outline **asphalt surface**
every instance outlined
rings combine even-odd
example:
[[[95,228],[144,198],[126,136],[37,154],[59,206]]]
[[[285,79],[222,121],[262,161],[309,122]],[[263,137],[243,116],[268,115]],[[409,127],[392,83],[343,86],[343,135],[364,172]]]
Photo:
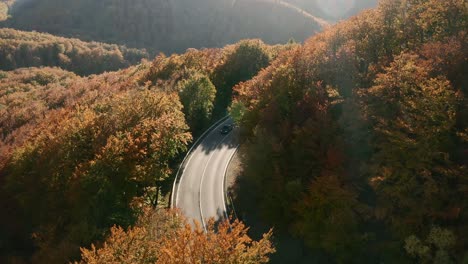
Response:
[[[229,119],[220,124],[207,135],[191,152],[182,166],[179,181],[175,188],[175,197],[173,203],[173,207],[179,208],[189,220],[191,223],[195,220],[202,224],[204,228],[208,219],[213,218],[216,222],[227,218],[227,212],[224,193],[225,175],[228,165],[237,148],[236,129],[224,135],[220,133],[220,129],[226,124],[232,124],[233,120]]]

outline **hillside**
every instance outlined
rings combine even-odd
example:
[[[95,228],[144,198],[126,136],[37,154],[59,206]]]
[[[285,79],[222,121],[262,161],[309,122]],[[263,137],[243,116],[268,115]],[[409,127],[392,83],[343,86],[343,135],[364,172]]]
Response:
[[[188,48],[219,47],[248,38],[260,38],[267,43],[285,43],[291,38],[301,41],[321,30],[321,26],[316,23],[313,19],[295,10],[279,5],[275,1],[251,0],[203,0],[199,1],[177,0],[173,1],[163,0],[139,0],[135,1],[123,0],[90,1],[85,0],[38,0],[34,1],[16,1],[10,11],[12,17],[2,25],[9,27],[24,30],[33,30],[71,37],[77,37],[84,40],[90,40],[121,44],[131,47],[144,48],[153,52],[183,52]]]
[[[243,145],[241,152],[243,163],[243,174],[237,185],[239,215],[247,215],[247,220],[253,218],[250,214],[258,212],[261,221],[275,227],[277,233],[290,235],[301,240],[306,247],[302,252],[312,252],[317,263],[465,263],[468,259],[468,158],[468,90],[467,7],[464,1],[413,0],[407,1],[384,0],[377,9],[364,12],[311,38],[304,45],[282,55],[256,77],[233,88],[235,100],[231,111],[242,129]],[[291,256],[283,254],[280,263],[291,260]],[[279,256],[284,249],[277,247]]]
[[[301,8],[315,16],[320,17],[326,19],[330,21],[337,21],[345,19],[357,14],[363,10],[376,7],[379,1],[380,0],[283,0]]]
[[[280,52],[296,46],[268,46],[257,40],[250,40],[220,49],[190,50],[183,54],[167,57],[160,55],[151,63],[147,62],[120,71],[82,77],[58,68],[25,68],[12,71],[0,71],[0,189],[0,206],[2,213],[0,220],[0,262],[65,263],[79,258],[81,247],[89,247],[92,242],[98,245],[105,239],[114,224],[126,228],[137,223],[144,207],[161,208],[167,206],[167,196],[173,181],[173,172],[181,155],[185,152],[194,135],[200,134],[218,115],[225,115],[231,96],[231,86],[250,79],[271,62]],[[187,232],[183,223],[179,229],[172,225],[173,232]],[[266,254],[251,252],[250,257]],[[148,243],[145,248],[153,251]],[[247,241],[243,237],[240,243]],[[128,235],[120,233],[119,237]]]
[[[138,63],[143,59],[149,58],[146,50],[129,49],[124,46],[120,46],[94,42],[84,42],[77,39],[72,39],[64,38],[42,33],[21,31],[5,28],[0,28],[0,70],[11,70],[24,67],[37,67],[42,66],[57,67],[74,72],[81,75],[86,75],[118,70]]]

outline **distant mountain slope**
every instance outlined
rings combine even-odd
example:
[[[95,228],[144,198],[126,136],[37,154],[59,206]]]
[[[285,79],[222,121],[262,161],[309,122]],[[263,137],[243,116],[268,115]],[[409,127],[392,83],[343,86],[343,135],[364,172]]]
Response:
[[[284,1],[294,5],[301,8],[315,16],[331,21],[336,21],[347,18],[351,16],[355,15],[364,9],[372,8],[377,6],[379,0],[284,0]]]
[[[279,0],[250,0],[252,1],[256,1],[269,3],[278,5],[299,13],[313,20],[322,27],[330,25],[328,24],[330,23],[320,17],[316,16],[302,8],[301,6],[295,5],[291,2]]]
[[[21,31],[12,29],[5,28],[0,30],[0,70],[11,70],[23,67],[56,66],[69,70],[81,75],[85,75],[121,69],[140,62],[144,58],[148,58],[147,52],[143,50],[133,49],[129,49],[124,46],[113,45],[95,42],[84,42],[77,39],[64,38],[42,33]]]
[[[315,20],[303,13],[279,4],[275,1],[253,0],[201,0],[197,1],[187,0],[105,0],[101,1],[81,0],[37,0],[35,1],[17,1],[10,11],[11,18],[2,24],[6,26],[24,30],[35,30],[65,36],[71,36],[86,40],[92,40],[123,44],[133,47],[144,48],[157,52],[162,51],[167,53],[184,51],[189,48],[214,47],[232,43],[245,38],[260,38],[268,43],[283,43],[292,38],[302,41],[322,29],[321,25]]]

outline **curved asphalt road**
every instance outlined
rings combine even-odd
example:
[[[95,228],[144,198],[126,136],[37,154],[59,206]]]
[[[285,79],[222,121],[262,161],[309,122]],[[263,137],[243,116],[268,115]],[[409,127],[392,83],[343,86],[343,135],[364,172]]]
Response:
[[[226,219],[227,215],[224,192],[225,173],[232,157],[236,151],[238,146],[235,134],[235,129],[226,135],[222,135],[219,131],[223,125],[234,123],[230,118],[220,124],[207,135],[191,152],[184,163],[182,165],[179,182],[175,187],[175,195],[172,206],[180,209],[189,220],[195,220],[203,224],[204,229],[208,218],[214,218],[216,221]]]

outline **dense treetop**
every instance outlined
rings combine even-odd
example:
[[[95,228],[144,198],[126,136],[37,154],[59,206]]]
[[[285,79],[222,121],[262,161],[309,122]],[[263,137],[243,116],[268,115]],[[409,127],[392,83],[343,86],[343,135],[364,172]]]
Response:
[[[465,263],[468,259],[468,99],[467,5],[465,0],[383,0],[376,9],[363,12],[312,37],[303,45],[294,44],[269,46],[258,40],[248,40],[220,49],[189,49],[184,54],[159,55],[151,62],[146,61],[122,70],[87,76],[79,76],[126,67],[146,56],[144,52],[115,45],[83,42],[40,33],[0,29],[0,64],[7,69],[42,65],[63,67],[24,68],[0,72],[0,259],[1,263],[61,263],[80,260],[84,263],[114,262],[171,263],[188,259],[208,263],[266,262],[273,251],[270,232],[256,242],[251,239],[242,223],[211,225],[207,234],[199,228],[192,229],[174,213],[152,209],[166,206],[174,170],[193,138],[229,110],[241,129],[243,172],[238,182],[238,199],[245,199],[277,233],[295,236],[323,262],[346,263]],[[17,1],[6,24],[21,28],[35,29],[150,48],[154,51],[185,50],[185,43],[195,46],[215,46],[254,34],[273,42],[293,34],[312,34],[317,28],[313,22],[282,9],[273,1],[195,1],[139,0],[74,1],[38,0]],[[1,0],[0,11],[13,3]],[[289,22],[277,21],[278,16]]]
[[[270,239],[272,235],[271,230],[258,241],[252,240],[247,234],[248,228],[236,219],[231,223],[227,220],[215,226],[214,220],[208,221],[206,231],[196,222],[194,228],[182,217],[175,212],[157,211],[147,211],[142,215],[135,226],[126,231],[121,228],[115,227],[111,228],[111,235],[107,238],[103,247],[98,250],[93,244],[91,249],[82,249],[82,263],[129,263],[197,263],[218,264],[257,263],[267,263],[269,259],[268,254],[275,252]]]
[[[0,71],[0,138],[3,143],[21,140],[22,136],[14,132],[29,124],[37,124],[38,120],[44,118],[44,114],[50,110],[61,108],[70,103],[67,99],[71,99],[77,93],[68,89],[74,82],[79,82],[80,78],[74,74],[57,68],[45,68],[43,69],[36,68],[32,69],[20,69],[8,72]],[[29,129],[22,129],[26,132]]]
[[[310,248],[318,250],[335,261],[345,263],[379,262],[402,263],[413,257],[425,263],[434,258],[436,263],[461,262],[467,259],[468,209],[468,159],[468,104],[466,99],[468,83],[466,72],[468,65],[467,33],[468,13],[465,1],[412,0],[404,1],[385,0],[381,2],[378,9],[366,11],[311,38],[302,46],[286,52],[253,79],[235,87],[232,112],[243,129],[244,182],[253,188],[249,200],[259,200],[263,219],[279,229],[301,238]],[[452,238],[448,245],[438,246],[447,236]]]
[[[177,161],[187,148],[192,138],[209,125],[216,111],[224,115],[231,98],[227,88],[255,75],[282,51],[295,45],[269,47],[258,40],[249,40],[221,49],[190,50],[185,54],[166,57],[160,54],[152,63],[146,62],[120,71],[82,77],[58,68],[24,68],[11,71],[0,71],[0,188],[0,206],[6,214],[0,220],[1,262],[28,261],[36,263],[61,263],[79,259],[79,249],[104,240],[113,224],[126,228],[134,224],[141,212],[140,206],[161,207],[167,206],[167,195]],[[259,256],[265,259],[269,246],[263,254],[259,251],[266,243],[248,251],[247,247],[237,248],[240,257]],[[244,227],[239,224],[239,245],[254,245],[246,240]],[[182,236],[189,231],[183,228],[178,231]],[[196,239],[203,239],[202,233],[198,232]]]
[[[122,46],[93,42],[84,42],[77,39],[70,39],[37,32],[28,32],[5,28],[0,29],[0,70],[10,70],[23,67],[56,66],[76,73],[82,75],[86,75],[125,68],[138,63],[144,58],[148,58],[148,54],[145,50],[131,49]]]

